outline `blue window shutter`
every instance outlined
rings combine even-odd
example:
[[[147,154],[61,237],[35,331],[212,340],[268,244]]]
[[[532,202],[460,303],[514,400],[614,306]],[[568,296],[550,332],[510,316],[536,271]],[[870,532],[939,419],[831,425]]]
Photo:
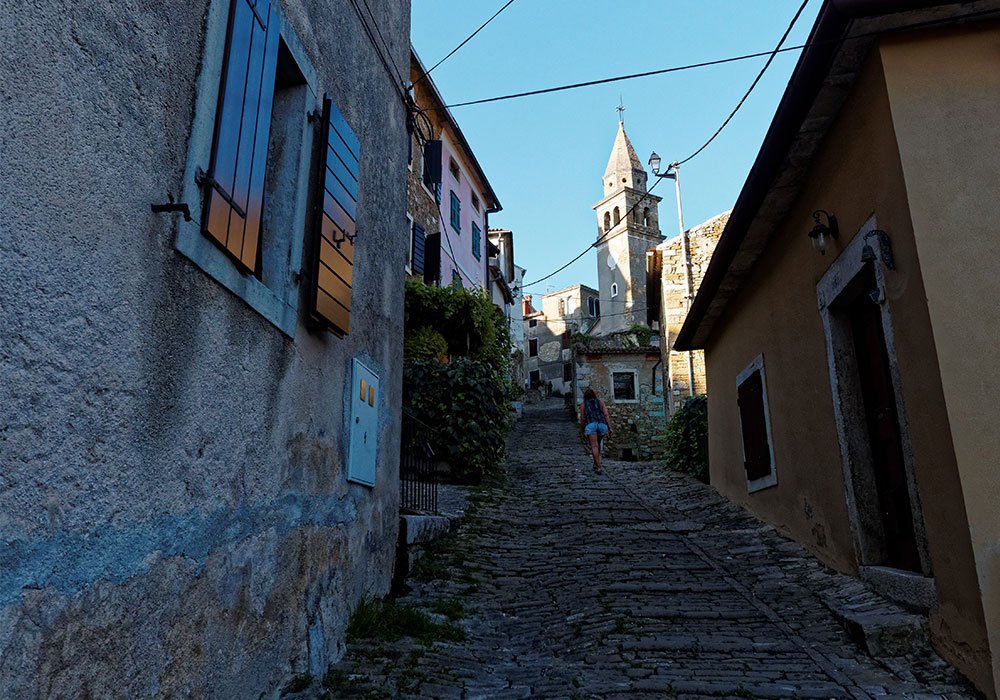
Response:
[[[425,269],[425,243],[426,239],[424,229],[418,224],[413,224],[413,246],[411,260],[413,274],[422,275]]]
[[[472,223],[472,251],[474,256],[477,260],[481,259],[481,231],[479,227],[476,223]]]
[[[205,180],[206,192],[202,231],[222,247],[244,271],[252,273],[256,270],[268,146],[280,31],[278,14],[268,0],[233,0],[230,7],[229,28],[209,176]]]
[[[450,218],[452,227],[459,233],[461,233],[461,229],[460,200],[453,190],[451,193],[451,213]]]

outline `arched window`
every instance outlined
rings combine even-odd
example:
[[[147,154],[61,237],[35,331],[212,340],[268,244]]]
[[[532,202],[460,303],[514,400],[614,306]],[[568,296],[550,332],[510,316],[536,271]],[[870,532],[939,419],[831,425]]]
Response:
[[[613,298],[618,296],[618,287],[617,283],[613,283],[611,286],[611,297]]]
[[[566,303],[564,299],[559,300],[558,310],[559,316],[565,316],[566,312]]]
[[[620,215],[619,208],[615,207],[613,211],[613,217],[614,225],[617,226],[620,222]]]
[[[604,219],[604,231],[610,231],[611,227],[611,216],[609,212],[605,212]]]
[[[643,218],[642,222],[644,226],[651,226],[650,210],[647,206],[643,211]]]

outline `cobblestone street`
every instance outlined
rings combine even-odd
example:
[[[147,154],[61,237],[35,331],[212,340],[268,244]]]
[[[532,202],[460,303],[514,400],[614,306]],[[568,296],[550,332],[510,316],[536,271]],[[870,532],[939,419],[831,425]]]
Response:
[[[336,696],[481,698],[674,696],[679,697],[975,697],[963,679],[923,644],[907,656],[873,659],[854,643],[829,608],[838,604],[859,611],[893,609],[856,580],[827,570],[800,547],[716,495],[713,489],[649,463],[607,462],[604,476],[597,477],[561,404],[529,410],[511,438],[507,481],[483,490],[473,499],[468,516],[407,581],[410,589],[401,600],[431,611],[446,603],[464,610],[465,641],[422,644],[410,639],[352,642],[346,658],[334,668]]]

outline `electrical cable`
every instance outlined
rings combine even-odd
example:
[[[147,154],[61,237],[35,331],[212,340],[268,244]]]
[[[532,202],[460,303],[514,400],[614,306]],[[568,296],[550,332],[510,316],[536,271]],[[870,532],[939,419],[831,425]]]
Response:
[[[386,54],[394,69],[400,85],[405,85],[406,82],[403,77],[401,72],[392,55],[392,51],[380,29],[378,21],[375,17],[369,5],[368,0],[362,0],[371,18],[376,32],[386,50]]]
[[[797,21],[808,4],[809,0],[804,0],[791,20],[774,49],[770,54],[766,61],[749,87],[730,114],[706,142],[689,156],[677,162],[677,166],[684,164],[695,158],[705,150],[721,133],[743,106],[761,80],[791,32]]]
[[[822,45],[837,44],[852,40],[874,36],[885,35],[927,27],[1000,14],[1000,10],[989,9],[954,17],[940,18],[902,25],[894,28],[860,33],[836,39],[805,43],[781,48],[776,51],[770,50],[642,72],[618,76],[499,96],[456,103],[427,109],[448,109],[489,103],[563,91],[640,78],[672,73],[742,61],[769,56],[773,53],[784,53]]]
[[[442,59],[441,59],[429,69],[424,72],[410,87],[411,90],[416,85],[425,79],[434,70],[458,51],[512,4],[516,0],[508,0],[504,5],[469,36],[458,45]]]
[[[361,9],[356,0],[349,0],[358,17],[367,37],[384,68],[389,76],[395,91],[402,101],[405,109],[409,112],[411,107],[407,100],[407,96],[402,87],[402,81],[397,84],[397,78],[376,41],[373,33],[367,22]]]

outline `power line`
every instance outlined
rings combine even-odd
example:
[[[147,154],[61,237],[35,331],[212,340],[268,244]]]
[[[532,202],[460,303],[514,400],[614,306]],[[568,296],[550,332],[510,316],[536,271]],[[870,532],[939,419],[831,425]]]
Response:
[[[378,21],[375,17],[369,5],[368,0],[362,0],[371,18],[376,32],[386,50],[386,54],[394,69],[400,85],[405,85],[405,81],[400,70],[393,57],[391,49],[381,31]]]
[[[769,55],[766,61],[749,87],[730,114],[706,142],[689,156],[679,161],[677,165],[685,164],[699,155],[716,139],[735,116],[745,103],[760,81],[772,63],[802,13],[810,0],[804,0],[791,20],[773,51]]]
[[[999,14],[997,9],[991,9],[966,14],[961,16],[940,18],[902,25],[890,29],[869,31],[840,38],[806,43],[764,51],[636,73],[546,88],[451,104],[439,107],[431,107],[426,109],[448,109],[489,103],[563,91],[640,78],[672,73],[742,61],[824,45],[844,43],[844,41],[889,34],[943,24],[950,24],[960,21]]]
[[[459,50],[473,38],[514,2],[516,0],[508,0],[504,5],[469,36],[459,44],[449,53],[421,75],[410,87],[411,88],[422,81],[434,70]]]
[[[397,76],[393,74],[393,70],[389,65],[383,53],[375,39],[374,35],[366,20],[362,11],[356,0],[350,0],[351,4],[359,18],[361,24],[369,41],[393,84],[394,90],[403,102],[405,108],[409,111],[410,106],[402,89],[402,80],[399,84],[395,83],[398,76],[398,68],[396,72]]]

